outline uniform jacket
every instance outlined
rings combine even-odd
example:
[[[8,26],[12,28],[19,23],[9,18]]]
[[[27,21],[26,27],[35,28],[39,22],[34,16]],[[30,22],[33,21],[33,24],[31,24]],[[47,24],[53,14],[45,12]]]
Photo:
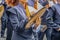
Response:
[[[10,21],[12,26],[14,29],[15,34],[14,35],[16,34],[24,39],[28,40],[27,39],[27,38],[31,38],[32,30],[32,28],[28,29],[29,30],[25,30],[25,26],[27,22],[26,12],[25,11],[22,5],[20,4],[8,10],[7,13],[9,20]],[[16,10],[16,8],[17,8],[17,9]],[[16,37],[16,36],[15,35],[15,37]],[[22,39],[21,38],[21,40],[22,40]]]
[[[55,4],[57,5],[52,6],[52,9],[50,9],[46,17],[48,27],[59,28],[60,26],[60,8],[59,10],[60,4]]]

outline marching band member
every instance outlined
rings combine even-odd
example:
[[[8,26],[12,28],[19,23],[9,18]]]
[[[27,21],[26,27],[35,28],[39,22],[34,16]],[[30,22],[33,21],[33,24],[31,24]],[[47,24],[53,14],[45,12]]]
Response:
[[[57,2],[57,4],[56,4],[51,7],[53,9],[50,9],[46,17],[47,22],[47,26],[50,28],[52,28],[51,40],[60,40],[60,8],[59,10],[60,6],[60,0],[56,0]]]
[[[30,7],[29,8],[30,13],[31,12],[31,8],[32,10],[32,12],[36,13],[37,12],[44,7],[38,2],[40,0],[28,0],[28,5],[33,7],[33,9]],[[30,4],[31,3],[33,4]],[[31,14],[32,14],[33,13],[31,13]]]
[[[4,17],[7,17],[3,15],[7,15],[5,13],[7,8],[5,7],[7,6],[5,2],[5,0],[2,0],[1,5],[5,6],[4,7],[4,11],[3,14],[1,18],[1,37],[4,37],[4,35],[6,27],[5,22],[4,22],[6,18]]]
[[[7,15],[10,15],[8,17],[10,21],[12,26],[14,29],[13,33],[12,38],[11,40],[32,40],[32,27],[31,27],[27,30],[26,31],[25,26],[29,19],[30,14],[29,13],[27,8],[26,10],[27,5],[26,7],[26,1],[28,0],[19,0],[19,3],[18,5],[12,8],[7,11]],[[27,13],[28,13],[28,14],[27,15]],[[18,0],[17,0],[17,1],[18,1]]]
[[[1,19],[2,23],[1,36],[2,37],[3,37],[2,33],[3,34],[5,30],[6,27],[7,29],[7,35],[6,40],[11,40],[13,30],[13,26],[12,28],[10,21],[8,20],[8,16],[6,12],[7,11],[9,11],[7,10],[17,5],[17,1],[11,0],[5,0],[4,2],[6,3],[3,3],[7,5],[4,5],[4,11],[3,15]],[[12,3],[12,1],[13,1],[13,2]],[[14,2],[15,2],[15,3],[14,4]]]
[[[51,40],[51,28],[50,30],[47,26],[46,17],[48,13],[49,9],[50,5],[49,7],[49,2],[46,0],[45,1],[43,6],[46,6],[47,9],[46,12],[42,15],[41,20],[41,26],[39,27],[43,27],[40,29],[45,28],[47,29],[43,31],[39,31],[38,34],[38,40],[43,40],[44,34],[46,33],[47,40]]]
[[[32,9],[32,12],[31,14],[35,14],[37,12],[44,7],[39,3],[39,0],[28,0],[28,5],[34,7],[32,8],[31,7],[29,8],[31,12]],[[32,30],[35,32],[33,33],[35,38],[33,39],[38,40],[38,36],[37,32],[40,31],[40,26],[41,22],[40,24],[41,20],[40,17],[38,17],[35,24],[36,29]],[[32,3],[32,4],[31,5],[31,3]],[[34,8],[34,9],[33,10],[33,8]]]

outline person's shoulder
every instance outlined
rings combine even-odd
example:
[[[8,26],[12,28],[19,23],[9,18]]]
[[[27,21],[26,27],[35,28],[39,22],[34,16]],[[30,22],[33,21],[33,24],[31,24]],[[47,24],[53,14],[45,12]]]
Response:
[[[53,4],[55,5],[51,6],[51,7],[55,7],[59,4]]]
[[[16,14],[16,10],[13,6],[12,8],[6,10],[6,14],[8,15],[12,14]]]
[[[16,9],[13,7],[12,6],[9,10],[8,8],[6,12],[12,13],[16,14]]]
[[[47,9],[50,9],[55,10],[55,7],[58,5],[56,4],[55,4],[51,6]]]
[[[57,4],[52,5],[54,6],[49,7],[50,10],[51,8],[54,12],[56,9]]]

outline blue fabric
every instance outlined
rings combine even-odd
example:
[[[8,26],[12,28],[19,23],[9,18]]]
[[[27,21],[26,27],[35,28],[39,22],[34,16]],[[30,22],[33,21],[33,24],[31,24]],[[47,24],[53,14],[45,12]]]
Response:
[[[18,11],[22,16],[24,19],[27,19],[26,12],[25,13],[24,8],[20,3],[19,5],[14,7],[14,8],[18,10]],[[20,7],[21,7],[21,8],[20,9]],[[22,9],[23,9],[24,10],[22,10]],[[22,15],[21,13],[22,12]]]
[[[1,0],[3,1],[0,3],[4,4],[5,2],[5,0]]]
[[[28,5],[30,6],[34,6],[34,0],[28,0]]]
[[[47,24],[46,19],[47,13],[48,15],[48,10],[44,11],[46,12],[41,16],[41,25],[46,25]]]
[[[49,28],[44,32],[39,31],[38,34],[38,40],[43,40],[45,33],[46,35],[47,40],[51,40],[52,28]]]
[[[49,3],[48,2],[47,0],[46,1],[40,0],[39,1],[41,4],[42,5],[44,6]]]

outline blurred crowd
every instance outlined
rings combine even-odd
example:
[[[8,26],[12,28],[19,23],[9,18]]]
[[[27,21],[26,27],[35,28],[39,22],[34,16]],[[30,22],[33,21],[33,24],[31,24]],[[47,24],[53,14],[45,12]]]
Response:
[[[47,40],[60,40],[60,8],[59,10],[60,6],[60,0],[2,0],[2,2],[0,4],[1,5],[4,7],[4,10],[1,17],[1,37],[4,37],[5,31],[7,27],[7,34],[6,32],[7,35],[6,40],[43,40],[45,33],[46,35]],[[42,16],[38,17],[37,15],[37,17],[33,24],[32,25],[28,25],[31,27],[26,27],[26,24],[30,22],[30,19],[31,21],[33,17],[37,14],[38,14],[39,11],[42,11],[40,10],[44,8],[46,8],[46,9]]]

